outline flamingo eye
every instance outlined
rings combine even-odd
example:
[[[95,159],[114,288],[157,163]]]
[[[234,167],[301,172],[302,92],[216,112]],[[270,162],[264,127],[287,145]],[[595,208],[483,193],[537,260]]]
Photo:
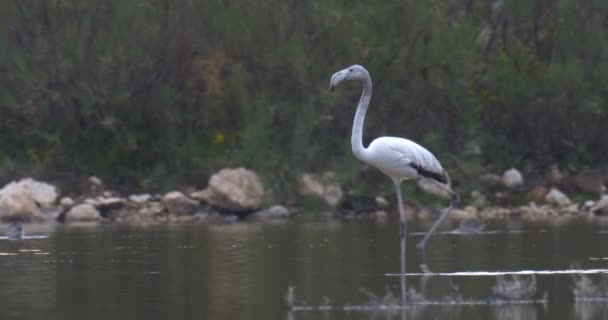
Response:
[[[353,68],[351,68],[350,67],[349,72],[352,72],[353,70]]]

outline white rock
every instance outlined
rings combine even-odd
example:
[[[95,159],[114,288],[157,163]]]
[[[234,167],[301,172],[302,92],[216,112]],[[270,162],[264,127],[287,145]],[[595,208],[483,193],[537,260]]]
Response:
[[[200,190],[196,191],[191,193],[190,196],[192,198],[200,201],[207,202],[207,198],[208,199],[212,196],[212,192],[213,193],[211,189],[207,188],[208,189]]]
[[[30,198],[40,205],[49,205],[53,203],[57,200],[58,194],[56,189],[54,186],[47,183],[38,181],[31,178],[26,178],[16,182],[12,182],[8,184],[0,190],[0,197],[2,197],[2,194],[13,191],[18,189],[28,194]]]
[[[94,206],[99,210],[106,210],[117,209],[121,208],[126,204],[126,200],[122,198],[116,197],[111,197],[109,198],[102,198],[98,200],[96,205]]]
[[[290,216],[291,212],[285,207],[281,205],[273,205],[273,206],[255,213],[255,217],[257,217],[265,219],[282,218],[286,218]]]
[[[151,201],[153,202],[149,202],[138,211],[141,215],[157,215],[163,213],[165,208],[162,204],[162,203],[155,201]]]
[[[137,195],[133,195],[129,196],[129,200],[136,203],[140,204],[148,202],[152,197],[150,194],[139,194]]]
[[[296,186],[296,191],[299,195],[304,196],[317,196],[321,197],[324,193],[325,188],[323,184],[317,176],[309,173],[305,173],[300,177]]]
[[[603,214],[608,213],[608,195],[602,195],[602,196],[599,201],[593,205],[590,209],[591,212],[598,214]]]
[[[329,206],[334,207],[338,205],[342,199],[344,195],[341,186],[335,183],[333,183],[325,186],[324,191],[323,197],[326,202]]]
[[[545,201],[554,204],[561,206],[566,206],[570,204],[571,204],[571,200],[562,192],[556,188],[551,188],[550,190],[545,197]]]
[[[89,183],[90,183],[95,186],[102,186],[103,184],[102,180],[99,178],[95,176],[90,176],[88,179]]]
[[[506,171],[505,171],[502,177],[502,183],[506,186],[510,188],[514,188],[523,184],[524,180],[522,175],[517,169],[513,168],[510,169]]]
[[[583,204],[582,208],[585,210],[591,211],[591,210],[595,205],[596,203],[592,200],[586,200]]]
[[[323,199],[329,206],[334,207],[340,203],[344,197],[344,193],[341,186],[338,182],[334,172],[326,172],[320,177],[314,174],[307,173],[300,176],[296,186],[296,193],[302,196],[311,196]]]
[[[478,211],[476,207],[470,206],[468,206],[462,209],[456,208],[454,208],[451,212],[449,217],[452,219],[461,221],[461,220],[477,218],[478,216]]]
[[[31,197],[30,194],[20,187],[5,188],[0,196],[0,218],[4,219],[15,218],[23,220],[29,220],[40,213],[40,209],[36,203]]]
[[[165,206],[171,214],[178,215],[192,215],[196,213],[199,209],[199,203],[196,201],[185,196],[182,192],[177,191],[173,191],[164,195],[161,201]]]
[[[64,207],[70,207],[74,205],[74,200],[72,198],[68,197],[64,197],[60,199],[60,205]]]
[[[216,207],[237,211],[243,211],[256,210],[262,207],[264,201],[265,193],[261,180],[255,172],[244,168],[236,168],[234,169],[224,169],[211,176],[208,187],[205,191],[197,193],[204,201]]]
[[[93,205],[89,204],[80,204],[75,206],[65,213],[65,222],[82,221],[96,221],[101,219],[99,212]]]
[[[380,208],[384,209],[388,207],[389,203],[387,199],[382,196],[376,196],[375,198],[376,202]]]
[[[98,200],[91,198],[86,198],[83,202],[87,204],[89,204],[95,206],[98,204]]]

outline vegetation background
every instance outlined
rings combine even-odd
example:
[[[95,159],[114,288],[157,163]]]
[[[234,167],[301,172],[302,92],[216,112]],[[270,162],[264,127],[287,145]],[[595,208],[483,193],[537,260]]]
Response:
[[[466,172],[501,171],[512,166],[540,174],[553,162],[570,171],[585,166],[603,166],[608,149],[606,129],[608,110],[608,2],[599,0],[429,1],[248,0],[244,1],[194,0],[76,0],[18,1],[5,0],[0,9],[0,176],[7,179],[18,171],[51,175],[97,175],[116,188],[153,190],[191,184],[203,187],[209,174],[223,167],[245,166],[260,172],[279,198],[290,197],[292,181],[299,173],[335,170],[342,181],[352,189],[375,188],[374,181],[391,190],[381,174],[369,174],[351,154],[349,142],[350,130],[359,87],[349,84],[330,96],[327,84],[332,73],[355,62],[366,66],[374,79],[374,92],[364,134],[366,142],[381,134],[409,137],[433,151],[465,189]]]

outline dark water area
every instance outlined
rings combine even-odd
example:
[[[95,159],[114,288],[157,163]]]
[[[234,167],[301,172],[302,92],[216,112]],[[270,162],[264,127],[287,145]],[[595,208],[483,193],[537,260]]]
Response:
[[[396,221],[343,221],[300,216],[285,222],[246,222],[206,225],[131,227],[111,225],[93,226],[24,226],[27,234],[48,234],[48,238],[18,240],[0,240],[0,319],[324,319],[608,319],[607,302],[574,302],[572,275],[536,275],[537,297],[546,292],[547,303],[494,305],[485,303],[472,305],[450,304],[412,307],[403,314],[398,311],[345,311],[344,306],[367,306],[371,299],[361,289],[383,297],[388,289],[398,295],[399,278],[385,275],[399,271],[399,245]],[[428,243],[428,263],[433,272],[587,269],[608,269],[608,224],[599,220],[561,219],[553,222],[493,222],[485,228],[491,232],[468,235],[439,233]],[[439,300],[457,288],[463,299],[483,301],[491,296],[497,276],[428,277],[424,290],[428,300]],[[429,225],[409,225],[407,270],[413,273],[420,272],[415,245]],[[300,306],[329,306],[331,310],[288,311],[285,300],[289,286],[295,286],[295,299]],[[422,291],[420,276],[409,276],[407,285]],[[596,283],[602,283],[601,273],[587,276]]]

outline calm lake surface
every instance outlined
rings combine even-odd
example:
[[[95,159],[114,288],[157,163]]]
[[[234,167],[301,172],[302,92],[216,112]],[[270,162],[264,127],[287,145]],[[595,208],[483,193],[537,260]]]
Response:
[[[304,214],[289,221],[268,223],[246,222],[205,225],[137,227],[106,225],[90,227],[24,225],[28,234],[48,234],[48,238],[17,241],[0,240],[0,319],[340,319],[608,319],[608,302],[573,303],[572,275],[540,275],[536,276],[538,296],[547,291],[549,303],[542,304],[506,305],[450,305],[414,307],[402,315],[397,311],[344,311],[343,306],[362,306],[372,300],[362,289],[383,297],[388,289],[398,294],[399,278],[385,275],[399,271],[398,227],[390,217],[385,223],[372,220],[346,221],[308,217]],[[428,247],[428,263],[433,272],[518,270],[528,269],[543,270],[608,268],[608,221],[575,219],[562,219],[551,223],[527,223],[516,221],[489,224],[485,230],[498,232],[469,235],[439,234],[431,238]],[[430,277],[425,290],[429,299],[439,300],[457,287],[464,299],[480,300],[489,299],[497,276],[466,276],[462,277]],[[415,245],[422,236],[414,233],[427,230],[430,226],[410,223],[408,242],[408,272],[420,272]],[[309,306],[330,305],[331,311],[288,311],[285,300],[289,285],[295,286],[296,303]],[[410,276],[407,284],[420,291],[421,277]],[[602,280],[601,274],[588,276],[599,284]],[[446,222],[444,231],[456,226]]]

